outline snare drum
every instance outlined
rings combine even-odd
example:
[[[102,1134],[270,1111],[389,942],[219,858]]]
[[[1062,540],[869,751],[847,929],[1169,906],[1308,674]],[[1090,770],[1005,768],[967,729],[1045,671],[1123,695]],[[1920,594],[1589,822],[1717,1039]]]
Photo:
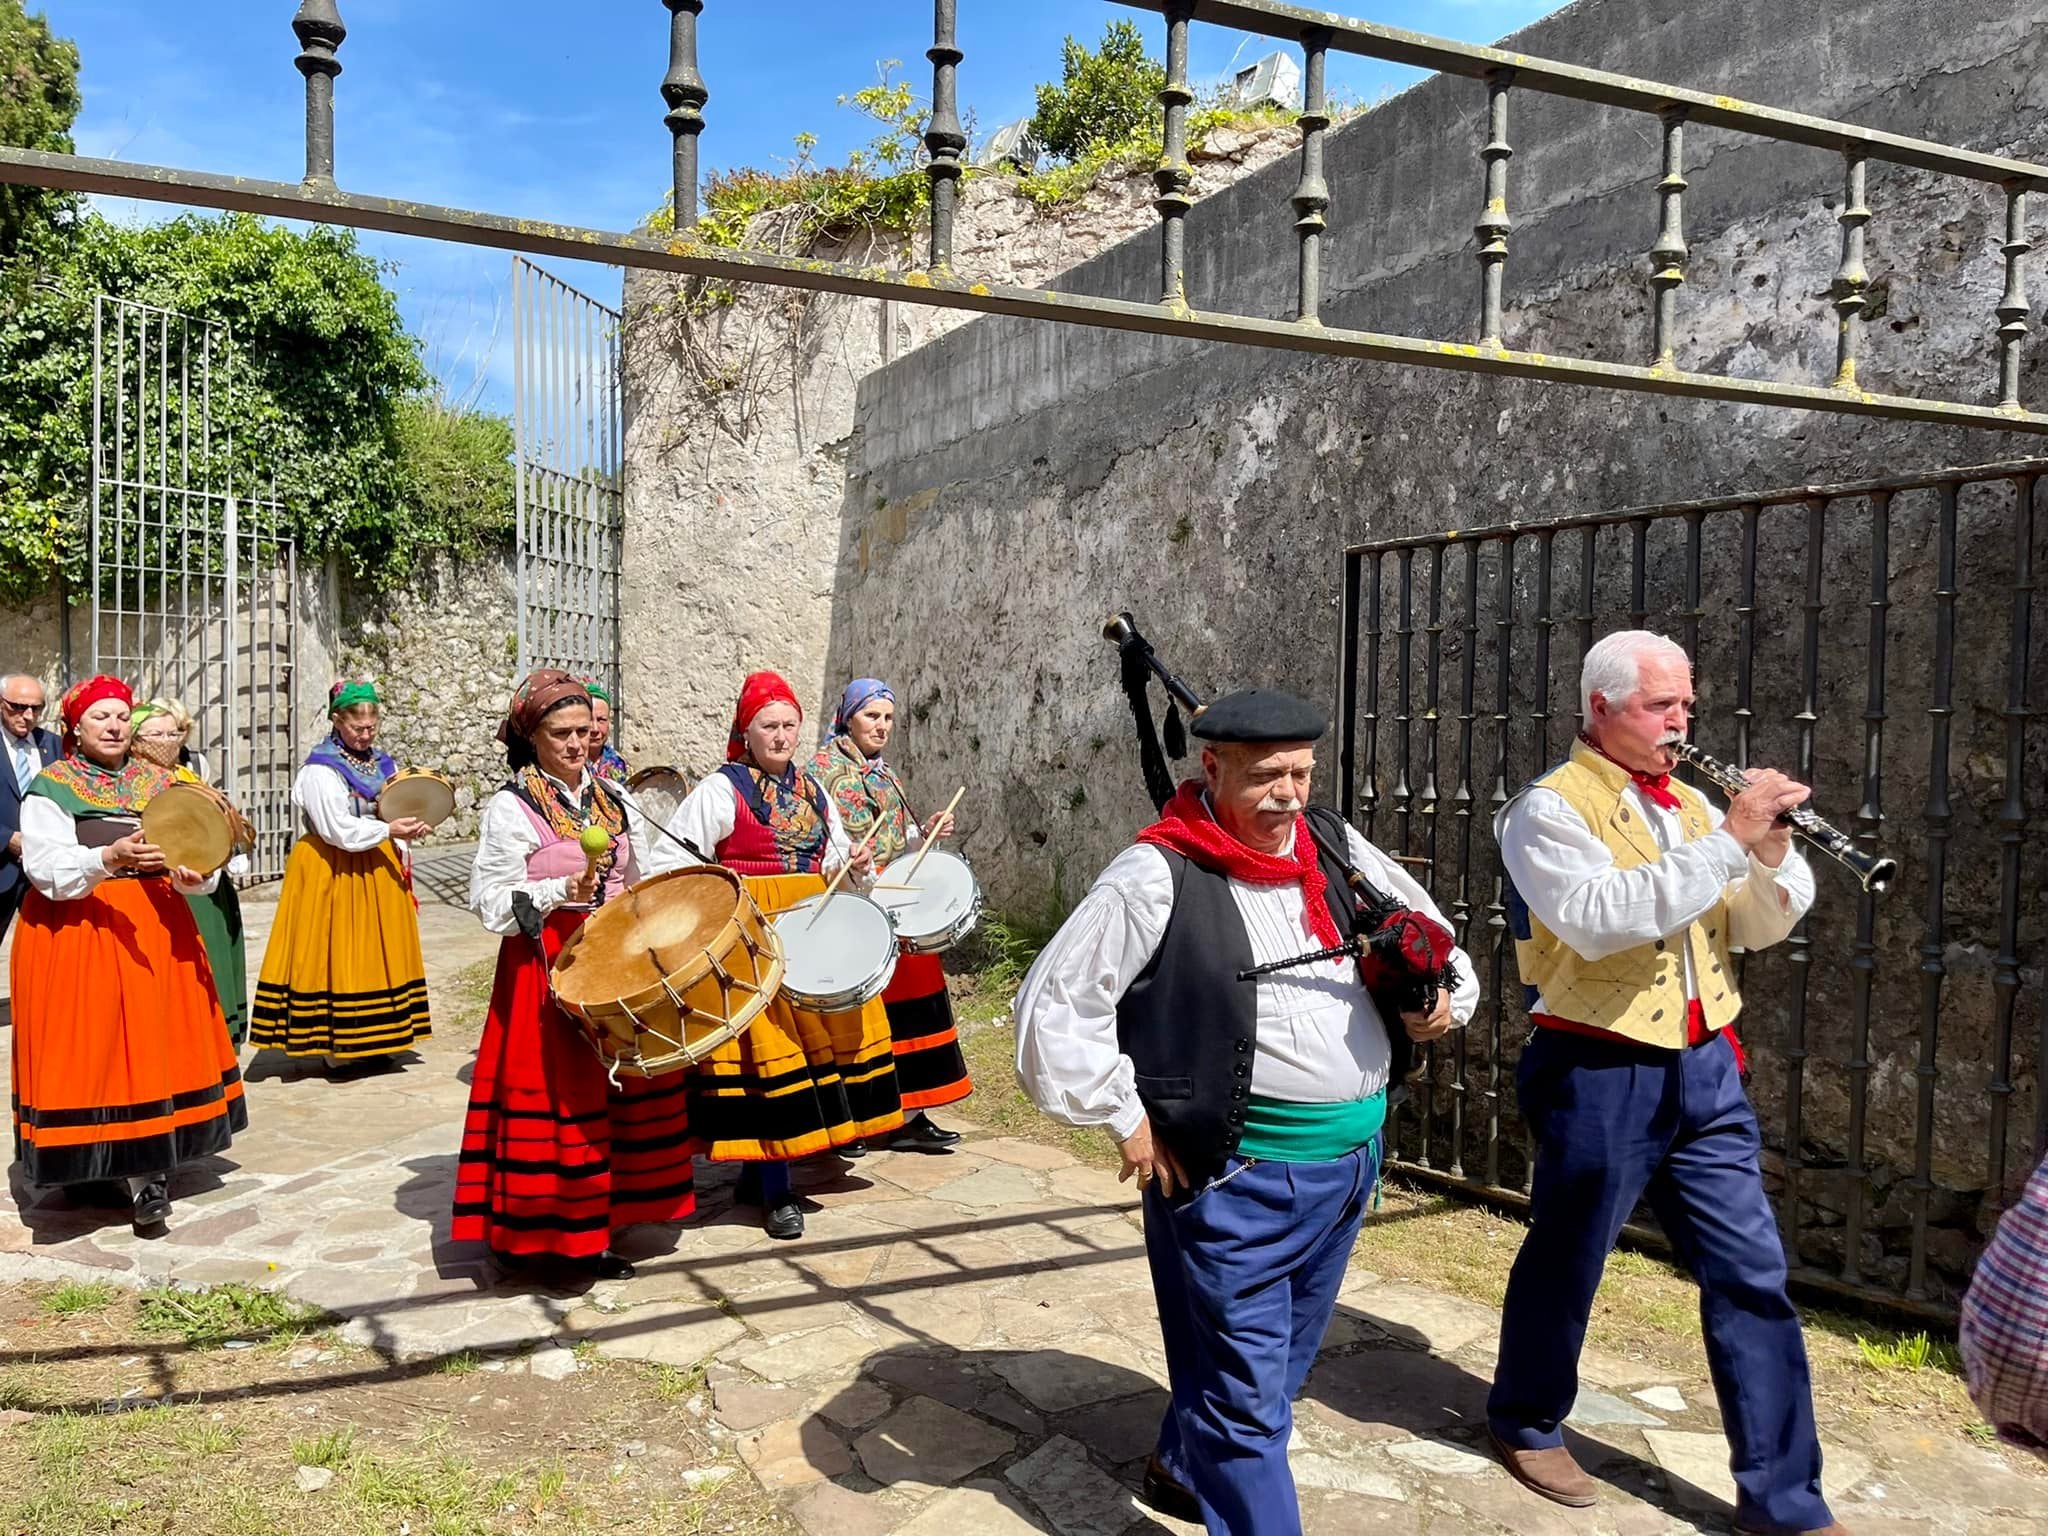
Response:
[[[974,929],[983,910],[982,895],[966,857],[934,848],[923,854],[911,889],[890,889],[890,884],[907,880],[920,855],[906,853],[882,872],[871,897],[894,918],[897,943],[906,954],[935,954],[960,942]]]
[[[148,841],[162,849],[169,868],[185,867],[205,876],[222,869],[234,855],[239,833],[248,826],[224,794],[205,784],[181,781],[172,783],[149,800],[141,815],[141,830]]]
[[[651,1078],[691,1066],[743,1032],[769,1004],[783,978],[783,956],[774,932],[735,874],[715,866],[693,866],[646,879],[604,904],[565,942],[550,971],[556,1003],[577,1023],[608,1070]]]
[[[806,899],[775,918],[773,925],[785,959],[782,990],[797,1007],[829,1014],[856,1009],[884,993],[895,972],[898,950],[891,914],[864,895],[844,891]]]
[[[646,817],[666,829],[694,785],[687,773],[673,766],[656,766],[643,769],[629,776],[625,786],[633,804]]]
[[[420,820],[431,828],[448,819],[455,811],[456,799],[453,783],[441,774],[419,769],[399,770],[385,785],[377,798],[377,815],[387,823],[409,818]]]

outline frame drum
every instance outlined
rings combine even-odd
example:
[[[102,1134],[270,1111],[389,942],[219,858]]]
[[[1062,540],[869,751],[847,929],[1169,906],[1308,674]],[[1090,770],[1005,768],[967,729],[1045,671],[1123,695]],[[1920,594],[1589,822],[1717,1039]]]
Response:
[[[186,867],[207,876],[223,868],[233,856],[238,829],[245,825],[224,794],[208,785],[176,781],[149,800],[140,817],[144,837],[162,849],[170,868]]]
[[[388,823],[407,818],[415,818],[433,827],[448,819],[455,810],[456,798],[452,782],[442,775],[425,770],[405,769],[395,774],[385,785],[376,800],[379,818]]]
[[[625,785],[634,805],[649,819],[666,829],[694,785],[687,772],[672,766],[654,766],[639,770],[629,777]]]

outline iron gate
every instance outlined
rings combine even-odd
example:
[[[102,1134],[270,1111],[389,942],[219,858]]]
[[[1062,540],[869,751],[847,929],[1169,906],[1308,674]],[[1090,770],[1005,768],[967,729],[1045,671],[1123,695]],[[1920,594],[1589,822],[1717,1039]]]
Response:
[[[1578,662],[1596,637],[1624,625],[1670,632],[1695,659],[1695,741],[1736,764],[1771,763],[1814,785],[1816,808],[1867,850],[1882,847],[1903,866],[1896,888],[1880,901],[1816,854],[1817,905],[1786,943],[1743,960],[1743,1034],[1787,1251],[1804,1279],[1864,1296],[1939,1306],[1979,1217],[1980,1200],[2048,1148],[2048,1016],[2031,956],[2043,941],[2043,849],[2029,834],[2028,786],[2048,765],[2030,699],[2043,638],[2032,623],[2046,458],[1994,466],[1383,541],[1346,551],[1338,701],[1340,805],[1380,847],[1416,862],[1481,974],[1483,1006],[1459,1043],[1433,1050],[1395,1139],[1397,1160],[1414,1171],[1495,1196],[1526,1196],[1529,1172],[1511,1078],[1528,1023],[1514,969],[1493,816],[1519,785],[1563,758],[1576,728]]]
[[[620,696],[619,598],[623,533],[620,314],[522,258],[513,259],[514,401],[517,489],[518,666],[522,675],[535,667],[556,667],[601,681],[611,693],[621,729],[624,701]]]
[[[103,294],[95,299],[90,517],[91,667],[122,677],[143,697],[175,697],[195,716],[192,750],[205,756],[208,775],[240,807],[257,831],[252,879],[279,878],[296,831],[289,792],[296,763],[296,545],[274,485],[253,493],[238,474],[229,407],[236,365],[232,334],[225,325]]]

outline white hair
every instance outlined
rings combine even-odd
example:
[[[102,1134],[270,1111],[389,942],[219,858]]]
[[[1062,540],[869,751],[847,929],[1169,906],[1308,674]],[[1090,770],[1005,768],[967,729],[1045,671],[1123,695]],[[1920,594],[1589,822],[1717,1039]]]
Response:
[[[1648,630],[1623,630],[1604,636],[1588,650],[1582,664],[1580,681],[1581,719],[1590,722],[1592,696],[1598,692],[1612,706],[1619,706],[1640,689],[1641,663],[1650,656],[1667,656],[1690,666],[1690,659],[1683,647],[1668,637]]]

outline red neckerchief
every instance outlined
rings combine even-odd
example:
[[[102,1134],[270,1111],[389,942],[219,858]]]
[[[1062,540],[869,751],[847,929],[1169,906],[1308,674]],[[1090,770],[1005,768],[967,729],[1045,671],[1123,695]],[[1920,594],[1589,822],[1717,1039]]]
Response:
[[[1160,820],[1139,833],[1136,841],[1177,852],[1206,869],[1253,884],[1276,885],[1299,881],[1304,893],[1307,928],[1320,944],[1334,946],[1343,942],[1326,899],[1327,885],[1305,817],[1297,816],[1292,855],[1285,856],[1263,854],[1238,841],[1215,821],[1198,782],[1184,782],[1162,811]]]
[[[1601,756],[1623,770],[1652,803],[1666,810],[1677,811],[1682,809],[1682,800],[1669,789],[1670,774],[1652,774],[1629,768],[1607,753],[1582,733],[1579,739]]]

